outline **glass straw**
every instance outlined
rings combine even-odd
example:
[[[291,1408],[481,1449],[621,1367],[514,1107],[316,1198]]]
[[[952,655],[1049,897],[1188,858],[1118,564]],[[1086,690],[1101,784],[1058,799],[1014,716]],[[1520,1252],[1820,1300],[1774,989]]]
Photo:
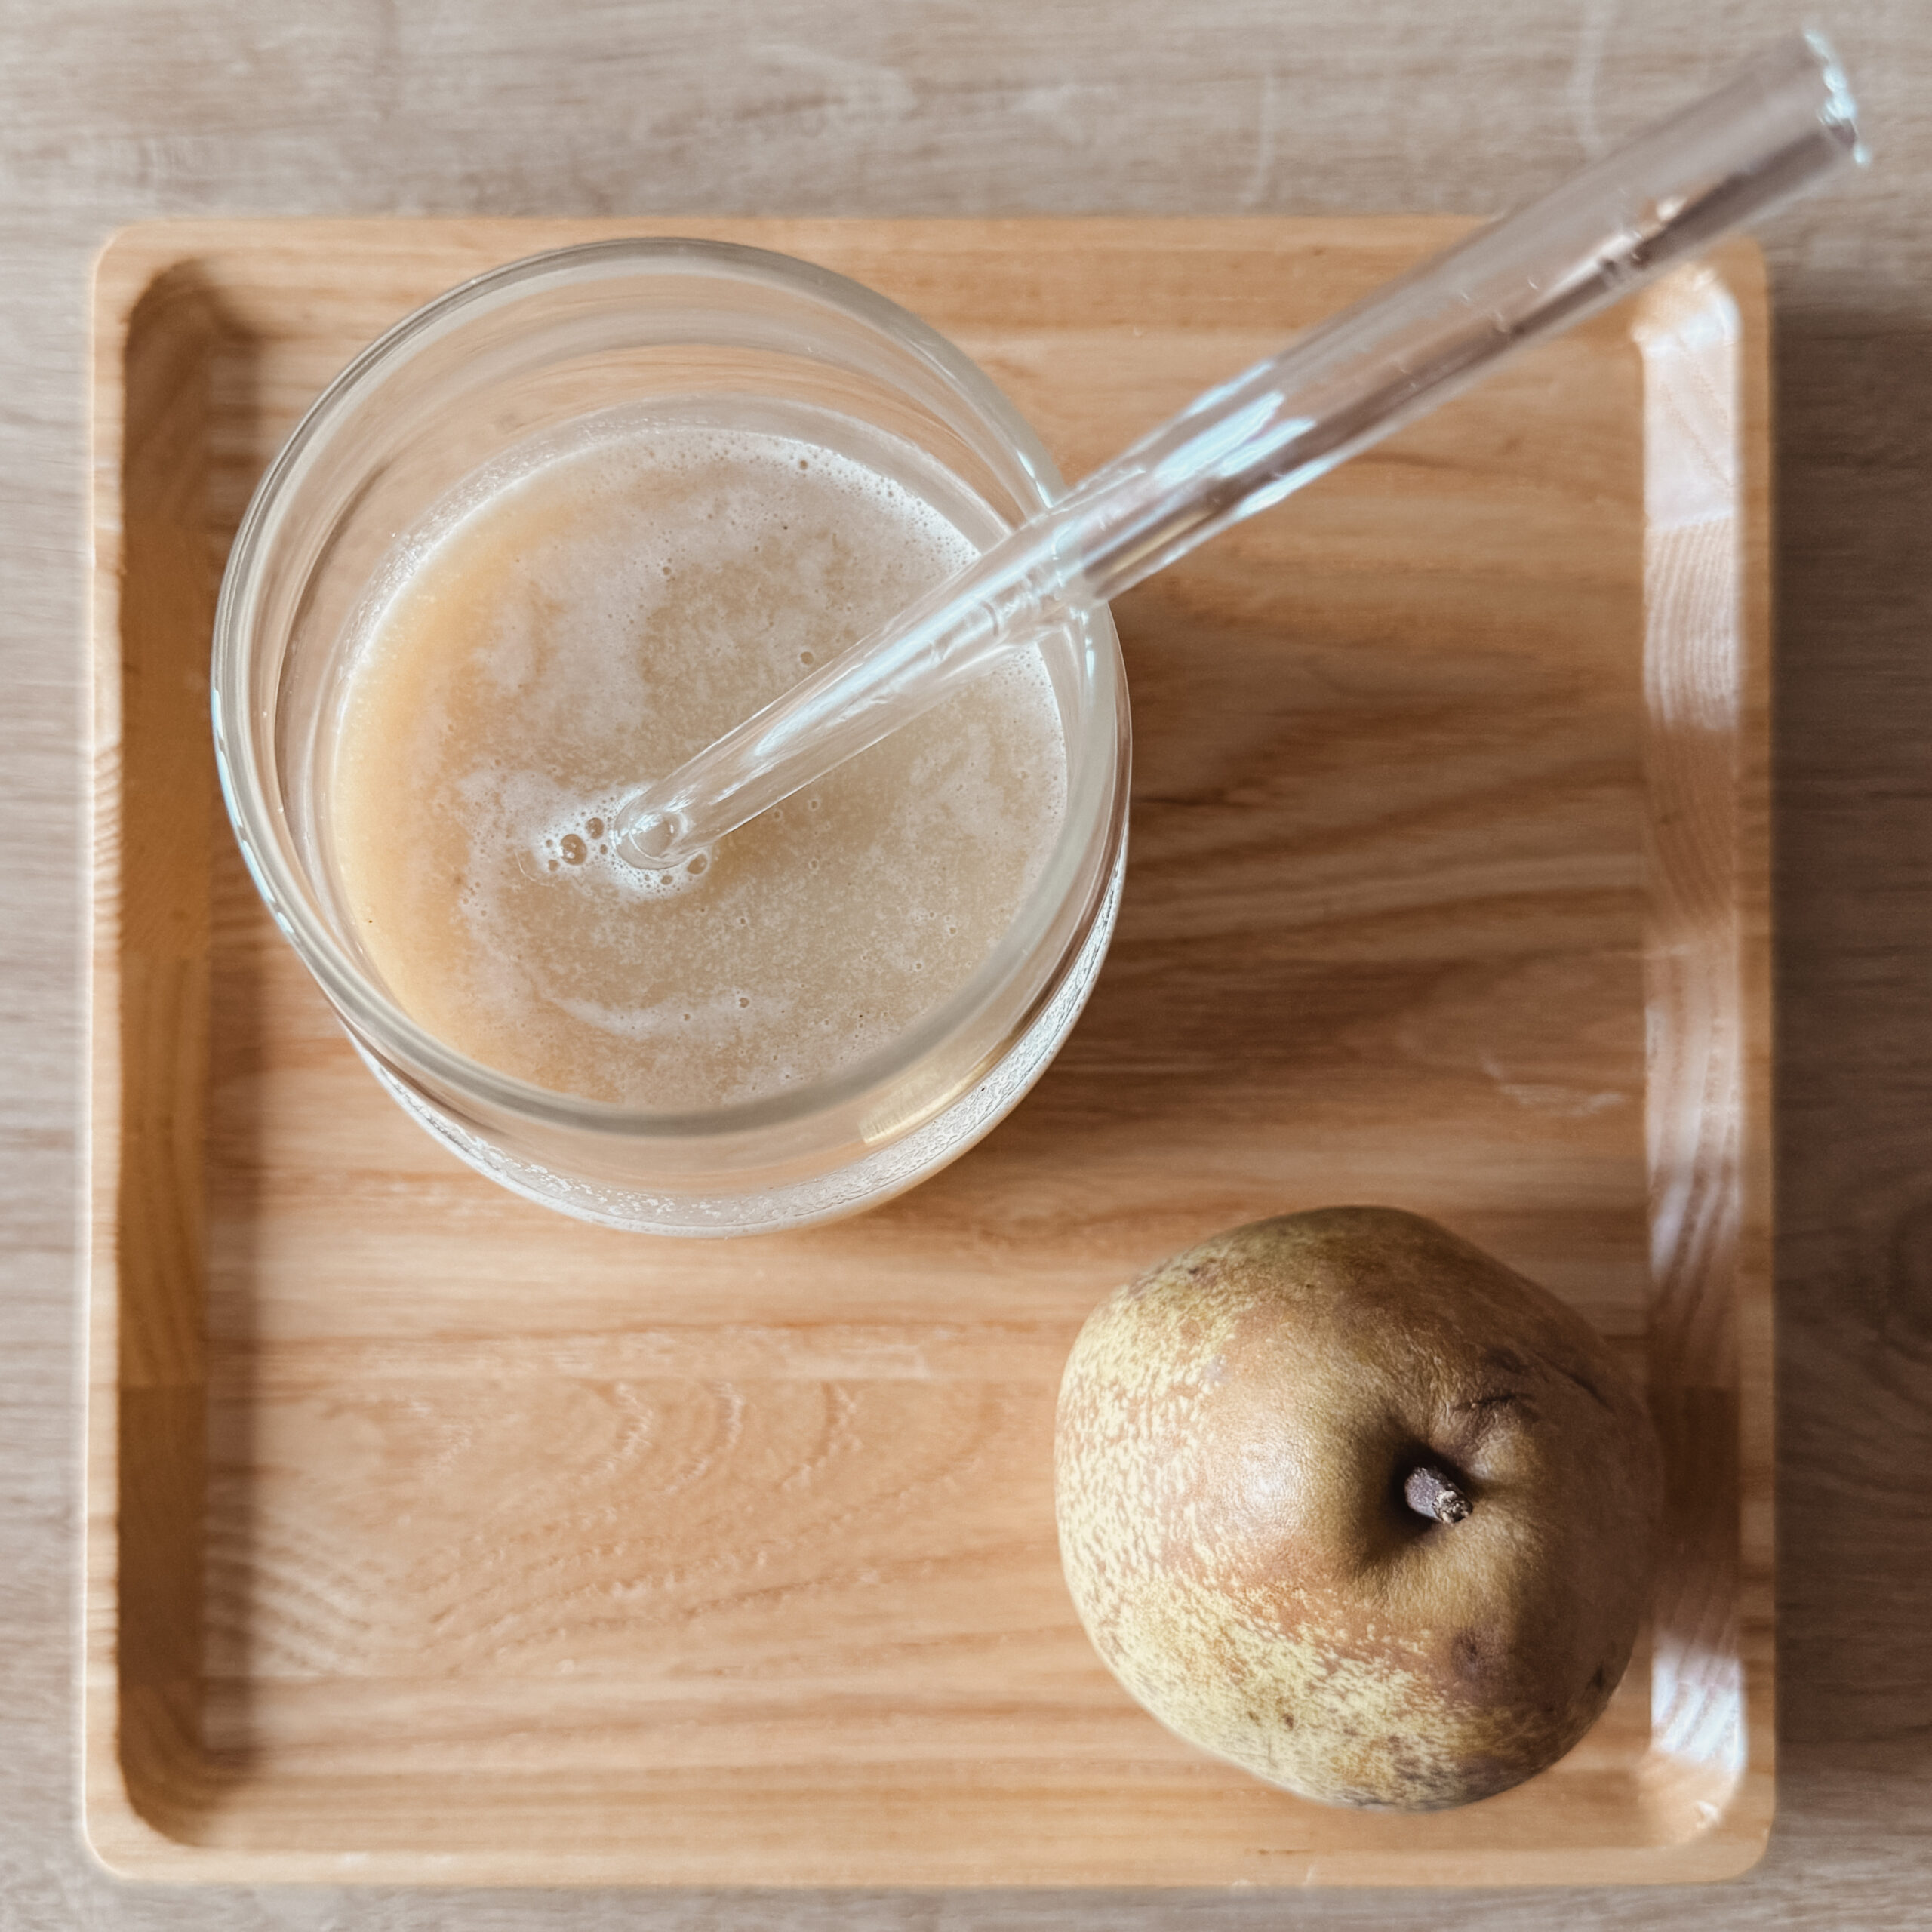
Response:
[[[1111,599],[1234,522],[1271,505],[1476,382],[1509,357],[1597,312],[1820,181],[1841,163],[1866,159],[1847,83],[1823,36],[1807,32],[1771,46],[1706,98],[1660,122],[1548,195],[1300,335],[1281,352],[1201,397],[963,569],[672,772],[630,795],[613,825],[617,851],[647,871],[672,868],[909,721],[1072,608]]]

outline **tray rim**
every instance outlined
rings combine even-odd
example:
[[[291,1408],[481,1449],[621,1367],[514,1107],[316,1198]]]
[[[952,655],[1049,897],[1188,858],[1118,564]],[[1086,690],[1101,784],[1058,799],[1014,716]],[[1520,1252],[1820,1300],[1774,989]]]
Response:
[[[1352,242],[1370,229],[1393,247],[1438,245],[1475,224],[1454,215],[1315,217],[1056,217],[906,218],[217,217],[139,222],[110,236],[95,260],[91,312],[89,584],[88,950],[85,984],[85,1456],[80,1640],[83,1843],[106,1868],[122,1876],[180,1882],[626,1884],[655,1889],[727,1881],[640,1879],[626,1858],[583,1854],[562,1872],[544,1866],[542,1853],[350,1854],[210,1847],[175,1839],[143,1813],[123,1772],[118,1628],[120,1402],[124,1390],[118,1234],[122,1111],[119,922],[112,892],[120,817],[121,521],[125,353],[140,300],[171,272],[211,254],[269,245],[337,248],[426,238],[492,251],[500,260],[566,243],[648,232],[717,238],[808,254],[816,242],[863,231],[906,246],[1059,231],[1089,251],[1124,245],[1222,251],[1238,237],[1277,249]],[[1748,241],[1714,251],[1711,266],[1738,313],[1740,709],[1735,880],[1743,1041],[1740,1179],[1739,1435],[1769,1488],[1772,1475],[1770,746],[1770,552],[1769,312],[1762,253]],[[1748,1757],[1719,1817],[1698,1835],[1670,1844],[1455,1854],[1315,1855],[1324,1872],[1279,1881],[1340,1886],[1679,1883],[1732,1878],[1755,1864],[1767,1841],[1774,1803],[1774,1667],[1769,1648],[1761,1661],[1744,1659]],[[1740,1563],[1775,1583],[1772,1497],[1747,1509],[1750,1456],[1739,1468]],[[956,1881],[854,1879],[804,1882],[801,1890],[847,1882],[914,1891],[956,1888]],[[1094,1889],[1033,1880],[1026,1890]],[[1774,1642],[1775,1602],[1760,1620]]]

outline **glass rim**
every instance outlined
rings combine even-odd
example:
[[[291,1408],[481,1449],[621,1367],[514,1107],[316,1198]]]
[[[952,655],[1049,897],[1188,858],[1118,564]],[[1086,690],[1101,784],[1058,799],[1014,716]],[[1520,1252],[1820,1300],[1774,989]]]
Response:
[[[642,1109],[544,1088],[460,1053],[420,1025],[380,986],[310,906],[310,888],[257,749],[250,680],[263,564],[282,528],[293,497],[337,433],[392,371],[466,321],[552,285],[611,273],[697,274],[780,288],[870,328],[912,355],[994,429],[1043,509],[1064,494],[1065,481],[1041,440],[986,372],[938,331],[890,299],[836,272],[773,251],[693,237],[646,236],[594,242],[547,251],[483,272],[435,297],[395,323],[344,366],[305,413],[257,484],[236,534],[220,588],[213,632],[211,704],[219,783],[248,870],[277,925],[346,1021],[403,1076],[426,1077],[515,1116],[628,1139],[715,1140],[791,1124],[850,1104],[912,1068],[994,1001],[1052,931],[1098,841],[1094,875],[1062,946],[969,1084],[1024,1032],[1074,959],[1104,897],[1112,868],[1106,858],[1124,836],[1131,731],[1118,640],[1106,607],[1072,614],[1091,672],[1094,738],[1106,737],[1083,760],[1068,743],[1068,804],[1059,839],[1005,934],[961,986],[896,1038],[845,1068],[777,1094],[701,1109]]]

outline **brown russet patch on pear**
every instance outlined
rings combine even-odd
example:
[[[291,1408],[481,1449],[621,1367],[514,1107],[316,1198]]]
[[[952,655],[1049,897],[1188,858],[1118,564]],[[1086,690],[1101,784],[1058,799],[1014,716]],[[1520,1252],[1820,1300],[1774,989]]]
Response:
[[[1104,1660],[1135,1697],[1178,1734],[1278,1785],[1329,1802],[1423,1810],[1471,1801],[1518,1783],[1567,1751],[1600,1713],[1626,1667],[1647,1598],[1661,1487],[1658,1450],[1641,1401],[1590,1326],[1554,1297],[1429,1221],[1392,1210],[1355,1208],[1280,1217],[1220,1235],[1118,1291],[1089,1317],[1066,1366],[1056,1433],[1057,1492],[1063,1567],[1083,1622]]]

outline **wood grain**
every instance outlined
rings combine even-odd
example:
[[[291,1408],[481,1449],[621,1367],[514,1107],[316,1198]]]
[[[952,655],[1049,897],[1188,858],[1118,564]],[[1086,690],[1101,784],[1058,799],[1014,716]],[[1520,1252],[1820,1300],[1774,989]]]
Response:
[[[1770,1814],[1768,1364],[1767,1330],[1764,291],[1748,249],[1561,343],[1327,481],[1294,522],[1258,519],[1118,607],[1140,725],[1130,892],[1112,955],[1081,1028],[1026,1106],[977,1152],[897,1204],[835,1228],[721,1244],[639,1239],[573,1224],[497,1191],[440,1152],[378,1093],[262,909],[210,802],[202,682],[213,568],[249,480],[326,374],[397,315],[485,264],[598,232],[563,224],[168,225],[124,237],[100,268],[99,897],[87,1817],[95,1847],[127,1871],[179,1877],[797,1884],[1604,1882],[1721,1876],[1755,1858]],[[1088,1650],[1060,1580],[1050,1497],[1053,1393],[1074,1328],[1109,1287],[1218,1226],[1287,1208],[1383,1199],[1435,1213],[1567,1294],[1649,1372],[1678,1499],[1654,1647],[1586,1743],[1544,1778],[1478,1808],[1417,1820],[1301,1804],[1189,1751],[1126,1700]],[[1384,280],[1455,231],[1439,222],[707,224],[840,268],[911,303],[981,358],[1075,474],[1275,340]]]
[[[117,226],[158,214],[888,214],[1497,212],[1717,80],[1740,48],[1789,27],[1788,7],[1753,0],[1699,12],[1664,0],[1505,0],[1483,14],[1408,0],[1340,10],[1316,0],[1111,0],[1105,10],[990,0],[964,10],[797,0],[702,10],[669,0],[573,0],[570,5],[209,0],[195,8],[0,0],[0,645],[9,697],[0,718],[0,1895],[10,1932],[609,1932],[614,1926],[813,1932],[1275,1927],[1446,1928],[1917,1927],[1932,1868],[1931,1515],[1921,1475],[1932,1447],[1932,1217],[1927,1187],[1932,1000],[1932,807],[1924,768],[1932,726],[1932,565],[1923,537],[1932,506],[1932,54],[1915,0],[1821,12],[1854,77],[1878,157],[1872,171],[1766,226],[1776,309],[1777,683],[1779,1807],[1767,1859],[1737,1884],[1674,1891],[1306,1892],[1293,1902],[1248,1893],[558,1892],[121,1885],[90,1862],[76,1833],[78,1682],[72,1634],[81,1538],[78,1192],[85,1057],[80,945],[86,672],[88,281],[94,252]]]

